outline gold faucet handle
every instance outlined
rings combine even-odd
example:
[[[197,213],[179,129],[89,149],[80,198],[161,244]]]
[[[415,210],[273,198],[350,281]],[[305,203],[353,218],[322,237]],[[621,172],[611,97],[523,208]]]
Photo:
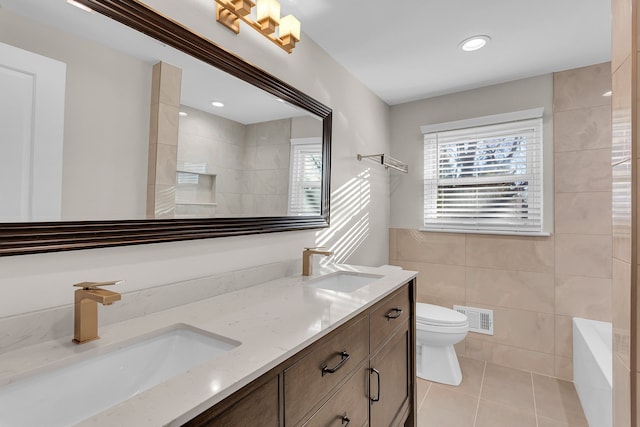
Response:
[[[317,254],[326,256],[333,255],[333,252],[328,250],[324,246],[321,246],[317,247],[305,247],[304,250],[305,253]]]
[[[97,289],[98,287],[105,286],[109,286],[124,283],[124,280],[114,280],[116,281],[94,282],[83,282],[77,283],[72,286],[76,287],[80,287],[86,290],[93,289]]]

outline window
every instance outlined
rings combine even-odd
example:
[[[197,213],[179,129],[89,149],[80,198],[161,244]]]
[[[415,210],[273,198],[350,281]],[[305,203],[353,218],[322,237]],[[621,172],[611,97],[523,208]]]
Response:
[[[483,125],[450,129],[452,124],[467,124],[471,121],[454,122],[441,125],[423,127],[424,139],[424,229],[431,230],[497,233],[543,233],[542,188],[542,118],[537,118],[496,123],[494,119],[525,115],[530,117],[533,111],[540,117],[542,113],[541,109],[471,120]],[[439,126],[442,130],[430,131]],[[491,120],[495,124],[484,124]]]
[[[291,140],[289,199],[288,216],[321,215],[321,193],[322,171],[322,147],[321,138],[302,138]]]

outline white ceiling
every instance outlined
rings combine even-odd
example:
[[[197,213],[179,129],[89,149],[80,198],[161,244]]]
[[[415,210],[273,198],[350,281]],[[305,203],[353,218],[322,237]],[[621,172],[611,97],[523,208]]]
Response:
[[[283,14],[294,13],[302,23],[303,38],[310,37],[368,87],[390,105],[602,62],[610,61],[610,0],[280,0]],[[97,32],[96,38],[107,33],[110,44],[120,40],[112,24],[102,28],[102,18],[97,15],[87,20],[87,14],[67,5],[63,1],[37,0],[0,0],[0,4],[13,10],[63,25],[81,31],[85,36],[91,33],[86,27]],[[227,83],[219,87],[204,91],[201,84],[183,88],[189,105],[200,105],[216,97],[233,98],[219,93],[226,87],[232,87]],[[458,46],[463,39],[478,34],[488,35],[493,39],[485,48],[474,52],[463,52]],[[180,62],[158,44],[141,41],[139,51],[158,58]],[[65,21],[77,17],[83,20],[84,27],[72,27]],[[245,114],[258,105],[254,102],[251,106],[237,106]],[[284,109],[280,116],[301,114]],[[252,122],[266,119],[257,115],[249,120],[238,120]],[[128,41],[124,44],[135,51],[137,46]],[[272,104],[275,100],[265,98],[263,102]],[[270,105],[269,111],[281,109]]]
[[[610,61],[610,0],[329,0],[281,0],[283,15],[293,13],[302,23],[303,36],[310,37],[367,86],[390,105],[602,62]],[[488,35],[493,39],[485,48],[474,52],[464,52],[457,47],[462,40],[477,34]]]

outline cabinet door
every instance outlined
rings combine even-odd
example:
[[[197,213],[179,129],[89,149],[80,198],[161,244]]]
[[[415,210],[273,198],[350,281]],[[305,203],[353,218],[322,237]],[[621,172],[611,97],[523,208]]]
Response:
[[[260,386],[248,390],[237,392],[242,395],[236,400],[235,394],[230,397],[233,401],[229,405],[224,401],[185,424],[190,427],[200,426],[223,427],[243,427],[250,426],[279,427],[279,390],[278,375]]]
[[[407,322],[407,327],[400,330],[393,337],[370,361],[370,427],[388,427],[402,424],[409,408],[411,383],[410,378],[410,334]]]

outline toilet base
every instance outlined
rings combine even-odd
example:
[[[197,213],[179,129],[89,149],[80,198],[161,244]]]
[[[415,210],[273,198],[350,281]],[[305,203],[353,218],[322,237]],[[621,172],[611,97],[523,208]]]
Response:
[[[453,345],[435,346],[417,345],[417,376],[423,379],[444,384],[456,386],[460,385],[462,378],[462,374],[455,350]]]

